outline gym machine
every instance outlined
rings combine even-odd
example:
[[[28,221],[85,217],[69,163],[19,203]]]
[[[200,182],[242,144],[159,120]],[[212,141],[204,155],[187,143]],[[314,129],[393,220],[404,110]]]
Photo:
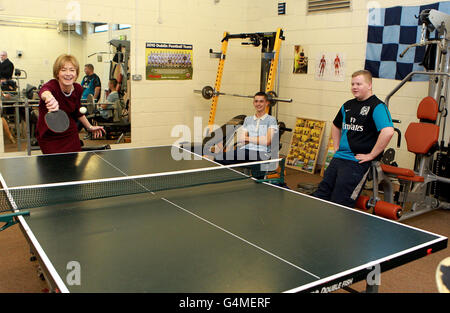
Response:
[[[110,122],[95,122],[99,125],[104,127],[107,132],[107,136],[106,139],[112,139],[112,136],[117,137],[116,144],[124,141],[126,135],[129,135],[131,131],[130,100],[130,95],[131,91],[130,84],[130,78],[129,65],[131,49],[130,42],[129,40],[114,39],[108,42],[114,51],[110,53],[106,52],[99,52],[91,54],[88,57],[95,55],[108,54],[113,54],[114,56],[110,62],[109,79],[116,79],[118,83],[116,91],[119,93],[119,100],[112,104],[112,109],[113,120]],[[90,119],[94,118],[99,115],[98,107],[102,104],[100,103],[96,103],[92,98],[88,98],[85,103],[88,113],[87,118]]]
[[[216,135],[213,129],[219,96],[227,96],[253,98],[253,95],[244,95],[221,92],[221,83],[229,40],[234,39],[239,39],[246,40],[241,45],[250,45],[256,47],[261,47],[260,91],[264,91],[268,95],[269,101],[269,105],[265,112],[272,115],[272,108],[279,102],[292,102],[292,99],[279,98],[274,90],[278,69],[281,46],[282,42],[285,38],[280,27],[276,32],[231,34],[224,32],[221,42],[222,44],[220,52],[214,52],[210,49],[210,57],[219,59],[218,68],[214,87],[206,86],[199,90],[194,90],[194,93],[198,93],[202,95],[204,99],[212,100],[209,116],[207,131],[202,143],[182,143],[183,147],[199,154],[206,154],[211,147],[219,143],[225,148],[229,147],[234,149],[233,141],[237,131],[242,125],[246,116],[240,115],[234,117],[220,128],[222,136]],[[287,131],[292,131],[282,122],[278,122],[279,138]]]
[[[423,63],[426,71],[414,71],[408,74],[387,96],[385,102],[388,107],[391,97],[416,75],[426,75],[429,79],[429,94],[420,102],[417,112],[418,123],[410,123],[405,134],[408,151],[415,154],[415,162],[414,169],[399,168],[393,161],[395,153],[392,149],[387,150],[383,156],[382,162],[372,162],[373,196],[359,196],[356,207],[365,210],[372,210],[375,214],[395,220],[403,220],[439,208],[450,209],[450,199],[449,142],[445,140],[446,119],[448,114],[448,85],[450,56],[448,52],[449,46],[450,15],[431,9],[426,9],[421,12],[418,18],[422,28],[421,39],[419,43],[412,44],[403,51],[400,56],[403,57],[411,47],[426,47],[425,56]],[[430,34],[436,31],[437,35],[436,39],[430,39]],[[395,188],[394,183],[400,188]]]

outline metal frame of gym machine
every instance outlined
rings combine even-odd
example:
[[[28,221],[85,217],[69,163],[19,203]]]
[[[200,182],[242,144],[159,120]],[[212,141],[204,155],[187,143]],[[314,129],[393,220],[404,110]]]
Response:
[[[431,54],[435,46],[434,62],[427,71],[414,71],[410,73],[387,95],[385,102],[388,107],[390,99],[415,75],[425,75],[429,77],[429,89],[428,96],[433,98],[438,104],[439,108],[436,123],[439,127],[440,134],[438,140],[439,147],[433,152],[428,155],[415,156],[414,174],[423,178],[423,182],[412,182],[402,183],[400,187],[407,187],[395,192],[391,181],[395,179],[382,171],[380,166],[375,163],[372,167],[372,173],[374,178],[373,189],[373,195],[362,208],[374,208],[376,214],[376,204],[381,200],[378,196],[380,184],[384,194],[384,201],[392,205],[390,214],[390,218],[404,220],[430,211],[439,208],[449,209],[448,194],[444,194],[444,189],[449,190],[450,178],[441,176],[441,171],[450,165],[448,155],[450,151],[449,142],[444,141],[446,120],[448,113],[448,97],[449,87],[448,83],[450,62],[450,53],[448,53],[450,36],[450,15],[436,10],[427,9],[422,11],[419,16],[419,21],[422,25],[421,41],[409,46],[399,56],[403,57],[411,47],[427,47],[427,53]],[[404,214],[401,204],[411,203],[411,210]],[[436,30],[438,38],[429,40],[430,34]],[[447,196],[447,201],[442,201],[443,196]],[[443,127],[441,127],[441,119],[444,118]],[[397,202],[401,206],[396,206]]]
[[[278,28],[276,32],[231,34],[224,32],[223,36],[221,50],[220,52],[214,52],[210,48],[210,58],[219,58],[218,68],[214,87],[206,86],[201,90],[194,90],[195,93],[200,93],[206,99],[212,99],[209,115],[208,128],[202,144],[191,144],[190,149],[195,152],[203,154],[206,145],[211,146],[210,139],[214,138],[214,131],[213,129],[218,102],[219,96],[221,95],[238,97],[253,98],[253,95],[230,94],[221,92],[221,84],[228,47],[228,43],[230,39],[247,39],[250,41],[242,42],[242,45],[253,45],[255,48],[261,46],[261,62],[260,91],[264,91],[268,94],[270,104],[265,111],[270,115],[272,112],[272,108],[279,102],[292,102],[292,99],[286,99],[278,98],[274,90],[277,76],[280,57],[281,44],[284,39],[282,28]],[[231,135],[224,130],[227,124],[236,126],[242,125],[246,115],[239,115],[232,119],[226,124],[222,126],[224,136],[222,141],[226,147]],[[287,131],[292,131],[282,122],[278,122],[280,139],[282,134]]]

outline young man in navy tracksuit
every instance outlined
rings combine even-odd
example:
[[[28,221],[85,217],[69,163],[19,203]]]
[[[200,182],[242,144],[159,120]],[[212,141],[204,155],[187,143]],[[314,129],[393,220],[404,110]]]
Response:
[[[313,196],[339,204],[353,208],[365,182],[372,161],[381,158],[383,152],[393,135],[394,131],[392,120],[387,106],[372,93],[372,74],[368,71],[364,70],[355,72],[352,76],[351,91],[355,98],[346,102],[338,112],[333,122],[331,135],[333,140],[335,154],[326,170],[322,181]]]

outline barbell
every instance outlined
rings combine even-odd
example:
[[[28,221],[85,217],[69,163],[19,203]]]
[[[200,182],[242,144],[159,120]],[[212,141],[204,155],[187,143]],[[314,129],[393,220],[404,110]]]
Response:
[[[195,93],[199,93],[201,94],[203,98],[208,100],[214,97],[215,96],[223,95],[228,96],[241,97],[248,98],[252,98],[255,96],[249,95],[234,94],[219,92],[215,91],[213,87],[209,86],[205,86],[200,90],[194,90]],[[272,108],[277,102],[285,102],[290,103],[294,100],[290,99],[282,98],[278,98],[277,95],[274,91],[269,91],[267,93],[269,104]]]

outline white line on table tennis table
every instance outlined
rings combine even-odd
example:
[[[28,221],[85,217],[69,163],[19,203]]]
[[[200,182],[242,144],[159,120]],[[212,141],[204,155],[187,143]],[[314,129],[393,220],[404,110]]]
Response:
[[[443,240],[442,238],[437,238],[437,239],[430,241],[424,243],[401,251],[367,263],[332,275],[324,278],[320,280],[313,282],[294,288],[290,290],[284,291],[284,293],[296,293],[310,288],[322,286],[321,285],[339,278],[345,277],[347,275],[352,274],[365,269],[370,271],[374,266],[383,264],[384,262],[388,262],[402,256],[432,245],[437,243]]]
[[[249,241],[223,228],[204,218],[176,204],[165,198],[160,199],[174,206],[195,217],[228,234],[254,247],[260,250],[265,253],[270,255],[287,264],[320,280],[320,277],[294,264],[268,251]],[[119,168],[110,162],[101,157],[102,156],[96,155],[99,157],[124,175],[129,176]],[[154,195],[155,193],[149,190],[144,186],[138,183],[141,187]]]
[[[22,215],[17,216],[17,217],[23,228],[28,237],[45,266],[59,289],[60,292],[64,293],[68,293],[69,291],[64,282],[58,273],[37,239],[31,229]],[[0,172],[0,181],[3,187],[12,206],[13,212],[20,212],[13,198],[9,192],[6,182]]]
[[[96,153],[94,151],[94,154],[105,162],[112,167],[118,171],[125,176],[128,177],[129,175],[113,164],[107,160]],[[138,185],[148,192],[149,192],[154,195],[155,193],[152,191],[151,191],[143,185],[136,181],[135,181],[137,185]]]
[[[223,228],[192,212],[176,204],[165,198],[160,198],[163,200],[176,207],[197,218],[224,232],[250,245],[280,260],[285,263],[294,267],[318,279],[320,279],[320,277],[284,259],[268,251],[249,241]]]
[[[380,264],[382,261],[391,259],[394,256],[403,254],[407,251],[412,251],[419,247],[414,247],[410,249],[401,252],[378,260],[373,261],[363,265],[325,278],[321,278],[314,274],[272,253],[247,240],[246,240],[231,232],[221,227],[170,201],[165,198],[161,198],[161,199],[187,213],[234,237],[278,259],[283,262],[296,268],[318,279],[319,280],[290,290],[284,291],[288,293],[292,292],[296,292],[312,287],[317,286],[324,282],[328,281],[335,278],[342,277],[342,275],[356,271],[362,269],[367,268],[376,264]],[[351,210],[357,212],[361,214],[370,215],[371,217],[383,219],[383,218],[376,216],[363,212],[356,210]],[[441,237],[433,241],[433,243],[442,240],[443,237],[439,235],[427,232],[425,232],[439,237]],[[398,224],[399,224],[408,228],[411,228],[416,230],[423,231],[410,226],[398,223],[399,222],[389,221]],[[112,166],[125,175],[128,175],[109,162],[105,160],[107,162]],[[300,194],[300,193],[290,190],[286,190],[296,194]],[[426,243],[419,246],[421,247],[430,243]],[[270,185],[277,188],[282,189],[281,187]],[[306,195],[305,195],[301,194],[304,196],[311,197]],[[212,160],[207,159],[208,161]],[[217,162],[212,161],[213,163]],[[186,149],[180,148],[184,150]],[[270,184],[264,183],[268,185]],[[347,209],[349,208],[343,207]]]

